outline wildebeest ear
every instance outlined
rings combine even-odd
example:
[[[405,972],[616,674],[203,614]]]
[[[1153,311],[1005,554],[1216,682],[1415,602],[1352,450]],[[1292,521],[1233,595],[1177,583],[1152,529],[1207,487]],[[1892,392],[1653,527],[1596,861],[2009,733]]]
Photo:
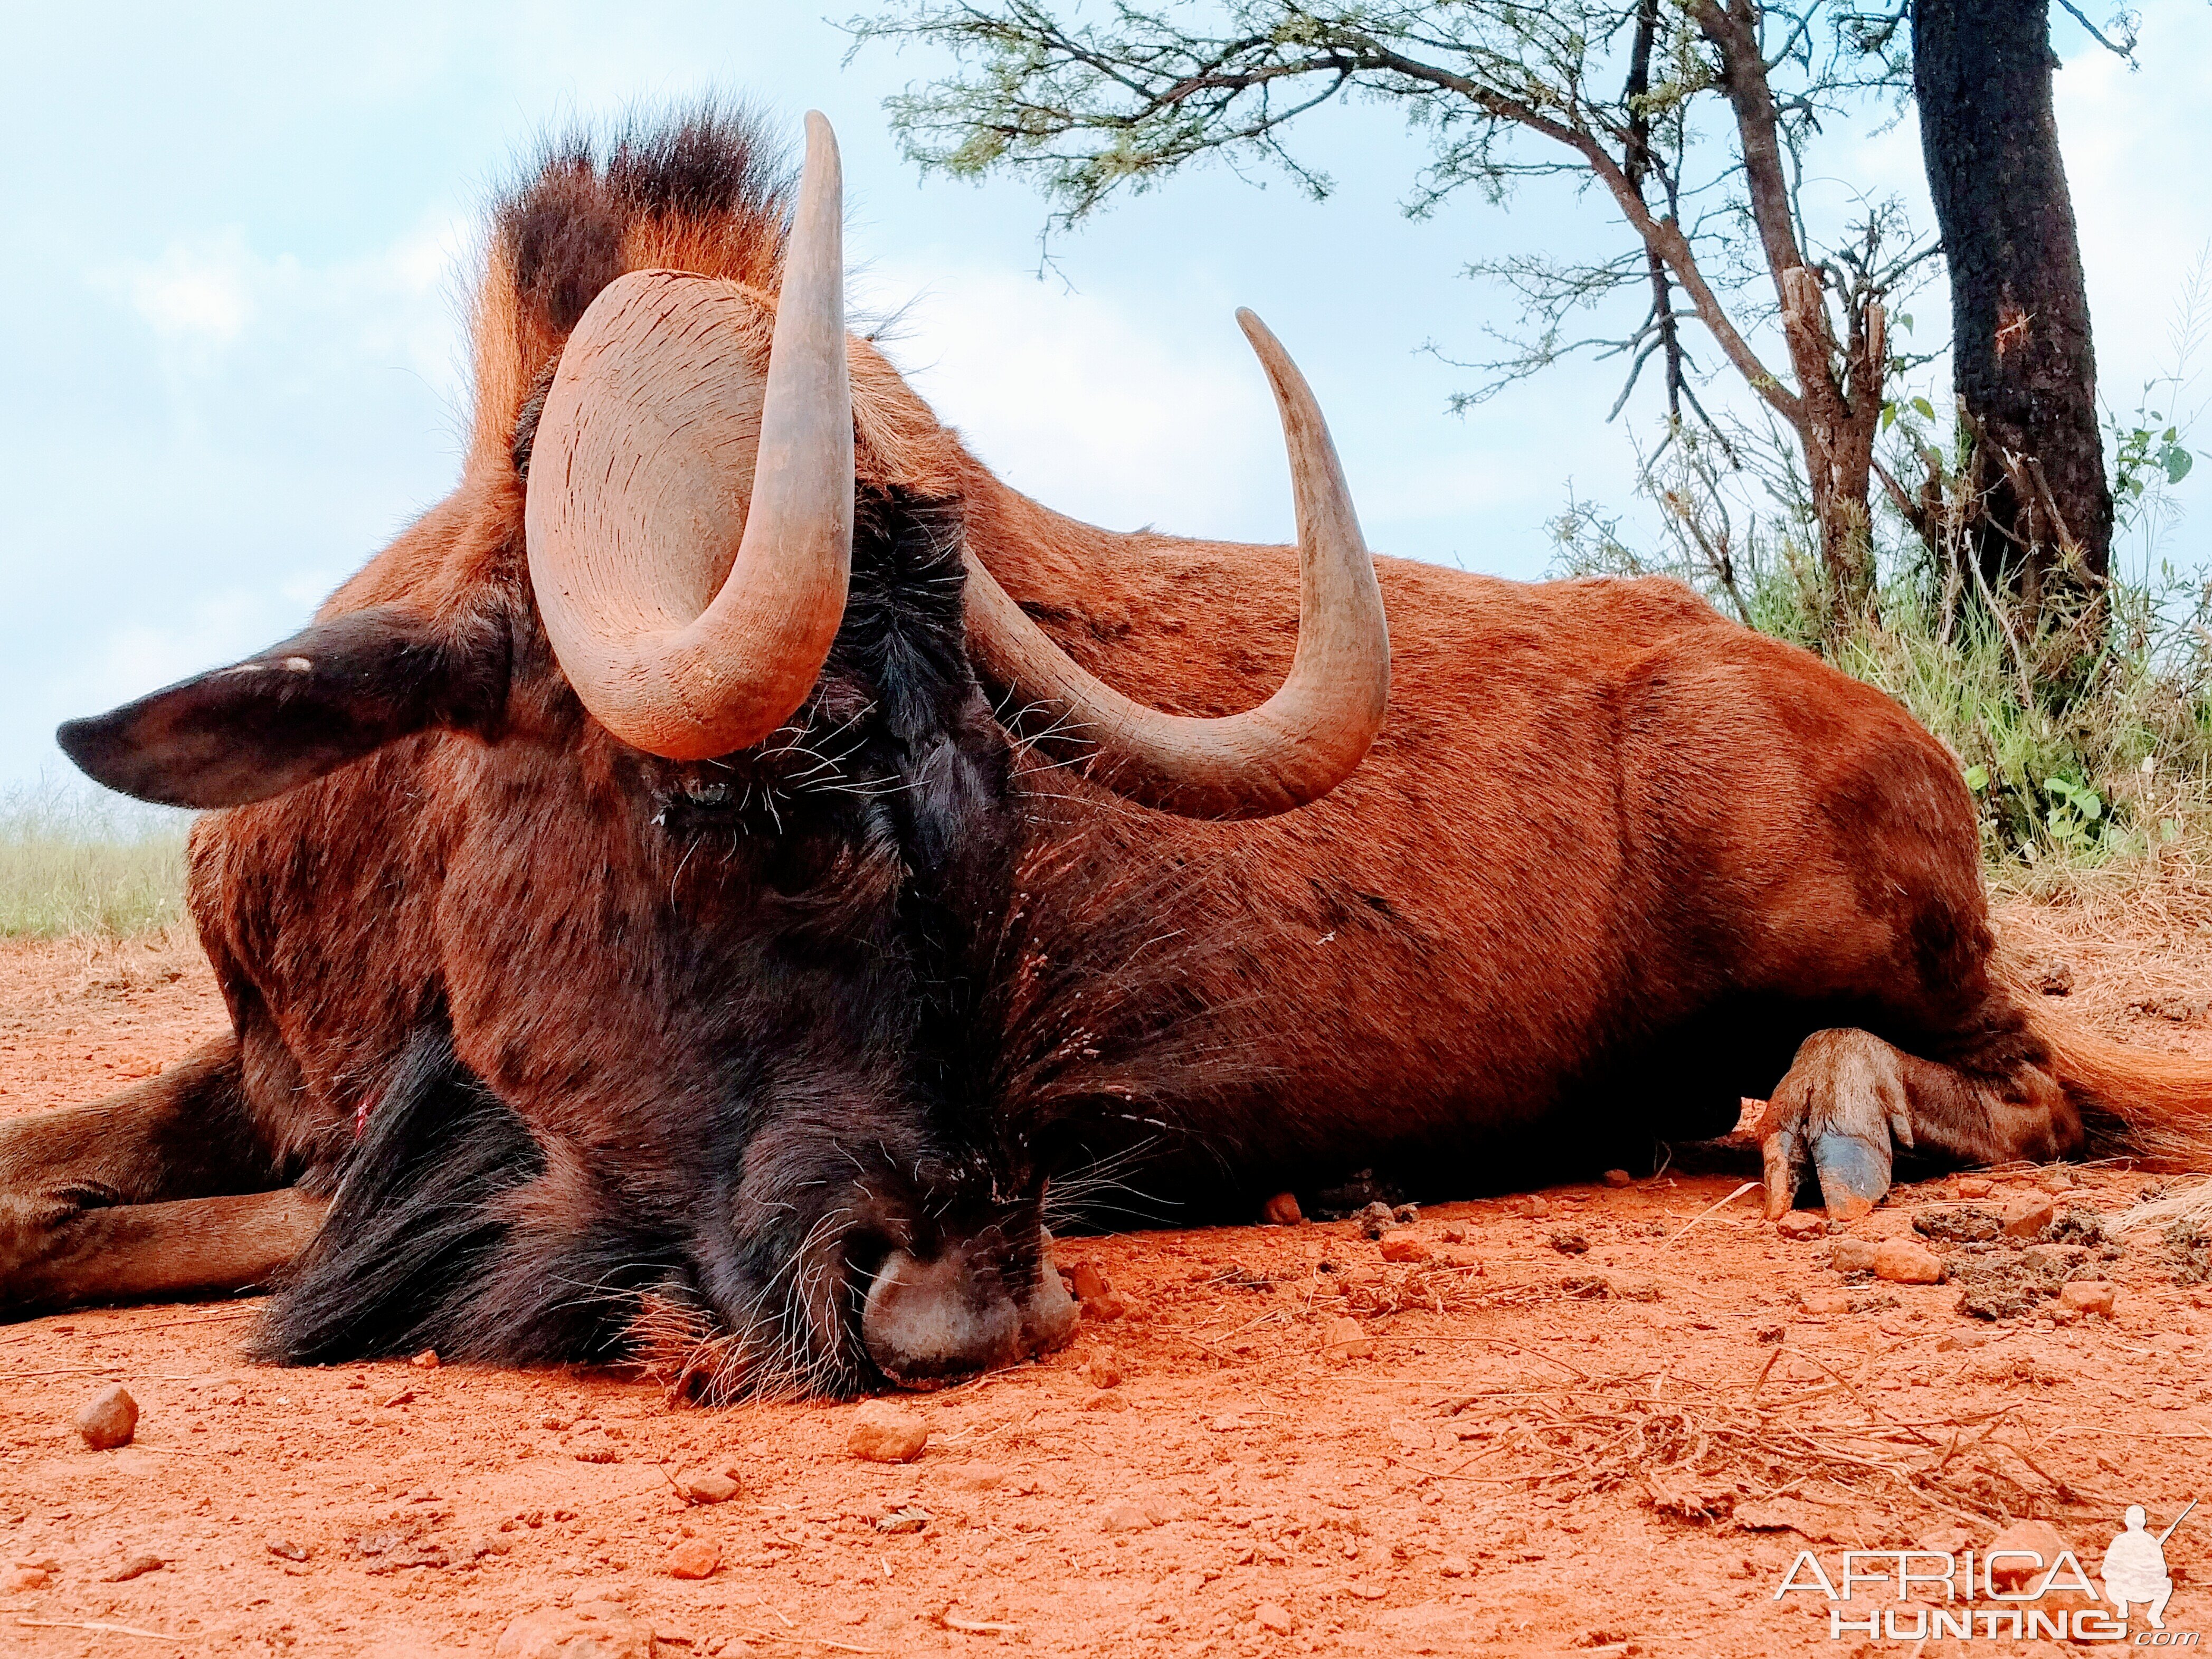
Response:
[[[434,727],[489,731],[506,702],[509,645],[505,625],[478,617],[457,624],[385,606],[353,612],[320,623],[245,661],[197,676],[100,715],[65,722],[57,732],[58,744],[77,766],[103,785],[156,804],[196,808],[233,806],[267,799],[350,763],[399,738]]]

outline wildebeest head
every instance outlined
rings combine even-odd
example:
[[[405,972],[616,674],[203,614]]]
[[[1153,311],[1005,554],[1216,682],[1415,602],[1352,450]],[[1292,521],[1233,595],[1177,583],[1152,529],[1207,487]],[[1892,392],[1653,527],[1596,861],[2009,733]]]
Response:
[[[743,125],[708,117],[612,147],[562,151],[500,211],[477,311],[476,425],[462,484],[335,595],[310,629],[255,657],[62,729],[63,746],[94,777],[146,799],[222,811],[195,831],[193,904],[255,1077],[358,1136],[325,1232],[272,1328],[274,1350],[295,1359],[412,1346],[512,1358],[593,1357],[621,1346],[647,1294],[724,1337],[740,1381],[840,1389],[989,1365],[1061,1337],[1073,1316],[1040,1249],[1044,1158],[988,1098],[989,1031],[977,1023],[1023,833],[1012,750],[976,670],[1013,698],[1057,704],[1095,742],[1094,774],[1140,801],[1206,817],[1249,817],[1311,799],[1355,764],[1379,723],[1388,657],[1372,573],[1311,396],[1265,331],[1247,321],[1285,410],[1305,556],[1299,661],[1281,694],[1252,714],[1212,721],[1167,717],[1121,698],[1069,662],[964,550],[963,511],[976,465],[843,318],[837,156],[825,123],[811,117],[805,178],[792,204]]]

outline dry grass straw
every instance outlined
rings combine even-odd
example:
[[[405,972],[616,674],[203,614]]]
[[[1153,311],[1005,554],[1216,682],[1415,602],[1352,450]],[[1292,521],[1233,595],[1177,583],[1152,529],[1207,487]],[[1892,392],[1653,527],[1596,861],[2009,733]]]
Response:
[[[1864,1391],[1881,1356],[1871,1352],[1850,1376],[1801,1349],[1778,1346],[1751,1389],[1737,1382],[1715,1388],[1662,1371],[1607,1376],[1580,1373],[1557,1386],[1486,1389],[1442,1403],[1446,1415],[1460,1419],[1486,1405],[1505,1408],[1500,1415],[1460,1427],[1462,1437],[1486,1443],[1453,1468],[1423,1472],[1439,1479],[1578,1497],[1638,1487],[1655,1509],[1705,1522],[1789,1498],[1830,1507],[1879,1500],[1885,1531],[1905,1520],[1899,1505],[2001,1528],[2025,1516],[2051,1515],[2079,1504],[2112,1504],[2112,1495],[2087,1489],[2052,1471],[2051,1453],[2027,1449],[2014,1405],[1948,1419],[1910,1420],[1881,1411]],[[1802,1361],[1814,1374],[1777,1379],[1783,1360]],[[1770,1512],[1755,1524],[1789,1525]]]
[[[50,783],[0,795],[0,938],[134,937],[178,926],[184,916],[185,816]]]

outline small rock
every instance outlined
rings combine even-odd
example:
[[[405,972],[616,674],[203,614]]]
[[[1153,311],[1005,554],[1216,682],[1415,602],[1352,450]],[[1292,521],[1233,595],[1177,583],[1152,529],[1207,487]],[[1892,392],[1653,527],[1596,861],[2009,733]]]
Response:
[[[1292,1629],[1291,1616],[1280,1605],[1271,1601],[1263,1601],[1255,1608],[1254,1619],[1262,1628],[1278,1634],[1289,1634]]]
[[[497,1638],[494,1659],[653,1659],[653,1632],[611,1604],[593,1603],[572,1613],[545,1610],[523,1615],[512,1621]]]
[[[1127,1397],[1117,1388],[1107,1388],[1089,1396],[1083,1403],[1082,1409],[1090,1410],[1124,1411],[1128,1408]]]
[[[2053,1194],[2066,1192],[2078,1184],[2072,1172],[2063,1166],[2052,1165],[2041,1170],[2035,1177],[2035,1184],[2043,1191]]]
[[[1527,1213],[1533,1218],[1542,1218],[1549,1216],[1552,1212],[1552,1205],[1542,1194],[1531,1194],[1527,1200]]]
[[[1471,1576],[1473,1570],[1472,1565],[1465,1556],[1449,1554],[1443,1557],[1439,1563],[1439,1571],[1444,1577],[1461,1577]]]
[[[2049,1522],[2037,1520],[2017,1522],[1997,1535],[1991,1542],[1984,1556],[1988,1582],[2000,1593],[2017,1594],[2030,1586],[2040,1584],[2068,1546]]]
[[[1777,1231],[1784,1238],[1793,1241],[1803,1241],[1822,1237],[1826,1231],[1826,1218],[1817,1212],[1808,1211],[1790,1211],[1776,1222]]]
[[[739,1490],[739,1483],[725,1473],[709,1470],[690,1473],[681,1477],[677,1484],[688,1501],[696,1504],[714,1504],[726,1502],[737,1496]]]
[[[108,1387],[80,1408],[75,1418],[75,1428],[87,1446],[98,1451],[128,1445],[134,1437],[140,1410],[131,1395],[119,1384]]]
[[[1336,1361],[1370,1358],[1375,1352],[1375,1341],[1355,1318],[1340,1315],[1325,1322],[1322,1330],[1322,1351],[1325,1357]]]
[[[439,1369],[441,1363],[440,1358],[435,1349],[426,1349],[413,1355],[410,1361],[410,1365],[417,1369],[428,1370]]]
[[[1800,1306],[1805,1313],[1817,1316],[1830,1316],[1849,1312],[1850,1297],[1847,1291],[1838,1290],[1808,1290],[1799,1292]]]
[[[266,1547],[268,1553],[281,1559],[295,1562],[304,1562],[309,1559],[309,1551],[306,1548],[288,1538],[268,1540]]]
[[[2075,969],[2068,959],[2053,957],[2035,961],[2028,965],[2026,971],[2028,982],[2042,994],[2057,996],[2069,995],[2075,982]]]
[[[1409,1230],[1399,1229],[1384,1232],[1380,1240],[1381,1256],[1383,1261],[1395,1263],[1417,1263],[1429,1261],[1432,1256],[1431,1248],[1419,1234]]]
[[[1152,1519],[1140,1505],[1128,1498],[1109,1500],[1100,1510],[1097,1522],[1099,1531],[1109,1533],[1124,1533],[1145,1530],[1153,1524]]]
[[[955,1465],[944,1471],[949,1484],[963,1489],[981,1491],[995,1489],[1008,1478],[1008,1471],[1003,1467],[986,1462],[976,1462]]]
[[[1993,1184],[1988,1178],[1975,1176],[1961,1176],[1954,1183],[1954,1193],[1959,1198],[1970,1200],[1986,1198],[1991,1192]]]
[[[1089,1302],[1108,1294],[1110,1290],[1109,1281],[1096,1262],[1085,1260],[1073,1264],[1066,1274],[1072,1292],[1079,1300]]]
[[[1564,1255],[1579,1255],[1586,1253],[1589,1248],[1588,1238],[1579,1231],[1564,1230],[1553,1231],[1547,1241],[1552,1249]]]
[[[1846,1236],[1834,1237],[1831,1244],[1830,1259],[1832,1268],[1839,1273],[1871,1272],[1875,1270],[1876,1247],[1874,1241]]]
[[[1275,1194],[1267,1200],[1262,1208],[1262,1219],[1268,1224],[1281,1226],[1298,1226],[1304,1218],[1294,1193],[1285,1191]]]
[[[47,1588],[51,1581],[48,1572],[41,1568],[31,1566],[16,1566],[9,1569],[1,1583],[10,1593],[35,1591]]]
[[[848,1441],[849,1454],[862,1460],[882,1462],[908,1462],[921,1455],[931,1432],[923,1417],[884,1399],[864,1401],[854,1412]]]
[[[1944,1272],[1942,1261],[1929,1249],[1910,1238],[1892,1238],[1881,1241],[1875,1248],[1873,1270],[1876,1277],[1888,1282],[1905,1284],[1936,1284],[1941,1282]]]
[[[2034,1237],[2051,1224],[2055,1216],[2055,1206],[2050,1195],[2024,1194],[2007,1201],[2000,1210],[2002,1231],[2007,1236],[2017,1237]]]
[[[667,1576],[681,1580],[703,1580],[712,1577],[720,1565],[720,1551],[718,1544],[707,1538],[685,1539],[669,1552],[666,1562]]]
[[[2113,1314],[2117,1291],[2116,1285],[2107,1281],[2075,1281],[2062,1285],[2058,1298],[2060,1308],[2071,1311],[2075,1316],[2096,1316],[2110,1319]]]
[[[1634,1177],[1624,1169],[1612,1169],[1604,1171],[1601,1179],[1606,1187],[1615,1188],[1625,1188],[1634,1185]]]
[[[1363,1236],[1371,1240],[1381,1238],[1384,1233],[1398,1224],[1398,1214],[1390,1205],[1376,1200],[1368,1204],[1352,1218],[1358,1225]]]
[[[1440,1230],[1440,1237],[1444,1243],[1453,1244],[1462,1244],[1467,1241],[1468,1234],[1466,1227],[1458,1225],[1446,1225]]]
[[[1123,1379],[1123,1374],[1116,1358],[1108,1351],[1093,1351],[1087,1358],[1082,1369],[1082,1375],[1095,1389],[1106,1389],[1116,1387]]]
[[[2207,1012],[2208,998],[2179,994],[2160,994],[2137,999],[2129,1004],[2130,1010],[2185,1024],[2196,1023]]]
[[[139,1554],[127,1559],[115,1570],[102,1576],[102,1583],[121,1583],[127,1582],[162,1569],[165,1564],[161,1559],[151,1554]]]

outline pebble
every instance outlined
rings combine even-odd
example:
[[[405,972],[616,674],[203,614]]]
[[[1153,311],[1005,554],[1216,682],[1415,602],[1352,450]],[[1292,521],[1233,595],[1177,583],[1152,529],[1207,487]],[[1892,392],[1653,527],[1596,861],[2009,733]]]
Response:
[[[653,1632],[615,1607],[596,1602],[569,1613],[550,1610],[525,1614],[510,1622],[497,1639],[494,1659],[653,1659]]]
[[[1439,1571],[1443,1577],[1463,1577],[1472,1575],[1473,1565],[1466,1557],[1450,1553],[1443,1557],[1439,1563]]]
[[[1777,1231],[1784,1238],[1794,1241],[1803,1241],[1820,1237],[1827,1231],[1825,1218],[1816,1212],[1809,1211],[1790,1211],[1776,1222]]]
[[[1848,1292],[1838,1290],[1807,1290],[1800,1292],[1799,1300],[1801,1307],[1806,1314],[1819,1316],[1828,1316],[1847,1313],[1850,1310],[1850,1297]]]
[[[2035,1177],[2035,1184],[2045,1192],[2055,1194],[2069,1191],[2078,1184],[2071,1171],[2063,1166],[2054,1165],[2042,1169]]]
[[[1008,1477],[1008,1471],[1003,1467],[986,1462],[975,1462],[952,1466],[945,1472],[948,1483],[956,1487],[979,1491],[992,1490],[1001,1485]]]
[[[667,1576],[682,1580],[702,1580],[711,1577],[720,1565],[720,1551],[719,1544],[708,1539],[691,1538],[680,1542],[670,1551],[666,1562]]]
[[[1440,1230],[1440,1237],[1444,1243],[1453,1244],[1462,1244],[1468,1240],[1468,1231],[1463,1225],[1446,1225]]]
[[[2008,1200],[2001,1208],[2002,1230],[2007,1236],[2017,1237],[2034,1237],[2051,1224],[2055,1215],[2055,1204],[2048,1194],[2025,1194]]]
[[[2041,1582],[2068,1545],[2048,1521],[2033,1520],[2018,1522],[1996,1535],[1984,1554],[1988,1580],[1999,1592],[2015,1593]],[[2040,1566],[2030,1555],[2040,1557]],[[2007,1555],[2003,1552],[2028,1552]]]
[[[1385,1231],[1381,1237],[1380,1246],[1382,1258],[1385,1262],[1401,1263],[1418,1263],[1431,1261],[1433,1253],[1427,1242],[1412,1230],[1399,1229]]]
[[[46,1589],[51,1581],[48,1572],[41,1568],[28,1566],[18,1566],[9,1569],[5,1579],[5,1588],[10,1592],[26,1592]]]
[[[1076,1263],[1067,1276],[1072,1293],[1082,1305],[1082,1316],[1097,1322],[1111,1322],[1123,1317],[1127,1310],[1127,1303],[1114,1290],[1109,1280],[1095,1262],[1086,1261]]]
[[[1079,1300],[1088,1302],[1107,1295],[1110,1290],[1109,1281],[1095,1261],[1081,1261],[1073,1264],[1066,1273],[1072,1292]]]
[[[1116,1358],[1108,1351],[1093,1351],[1086,1358],[1081,1374],[1095,1389],[1106,1389],[1117,1386],[1123,1379],[1123,1373]]]
[[[131,1558],[112,1571],[102,1576],[102,1583],[125,1583],[162,1569],[165,1564],[161,1559],[151,1554],[141,1554]]]
[[[1375,1352],[1375,1341],[1356,1319],[1344,1315],[1327,1320],[1322,1328],[1322,1348],[1325,1357],[1338,1361],[1371,1357]]]
[[[679,1478],[678,1486],[684,1495],[690,1502],[699,1504],[714,1504],[726,1502],[737,1496],[740,1488],[738,1481],[726,1473],[709,1470],[691,1473]]]
[[[1294,1194],[1286,1191],[1275,1194],[1267,1200],[1262,1208],[1262,1218],[1267,1224],[1281,1226],[1296,1226],[1301,1224],[1304,1218],[1301,1208]]]
[[[1983,1177],[1967,1176],[1960,1178],[1955,1182],[1954,1189],[1957,1197],[1963,1199],[1980,1199],[1988,1197],[1993,1189],[1993,1182]]]
[[[307,1561],[309,1558],[309,1550],[289,1539],[277,1539],[267,1541],[266,1549],[270,1554],[295,1563]]]
[[[126,1445],[133,1439],[140,1410],[132,1395],[120,1384],[112,1385],[78,1409],[74,1425],[86,1445],[94,1449],[103,1450]]]
[[[862,1402],[854,1412],[847,1446],[855,1458],[878,1462],[909,1462],[921,1455],[931,1433],[926,1420],[919,1414],[885,1400],[877,1399]]]
[[[1844,1236],[1837,1237],[1832,1242],[1830,1255],[1832,1268],[1839,1273],[1873,1272],[1875,1265],[1876,1246],[1874,1241]]]
[[[2109,1281],[2071,1281],[2062,1287],[2058,1297],[2059,1306],[2077,1316],[2092,1316],[2108,1319],[2112,1318],[2118,1287]]]
[[[1944,1271],[1941,1260],[1929,1249],[1910,1238],[1883,1239],[1874,1249],[1873,1270],[1876,1277],[1888,1282],[1905,1284],[1934,1284],[1941,1282]]]
[[[1601,1179],[1606,1187],[1615,1188],[1625,1188],[1634,1185],[1634,1177],[1624,1169],[1612,1169],[1604,1171]]]
[[[435,1349],[426,1349],[413,1355],[410,1361],[410,1365],[417,1369],[428,1370],[439,1369],[441,1362]]]
[[[1128,1498],[1109,1500],[1100,1510],[1097,1525],[1099,1531],[1109,1533],[1123,1533],[1146,1530],[1153,1524],[1152,1519],[1140,1505]]]
[[[1527,1200],[1527,1213],[1534,1218],[1541,1218],[1549,1216],[1552,1212],[1551,1203],[1541,1194],[1533,1194]]]
[[[1279,1604],[1270,1601],[1263,1601],[1255,1608],[1254,1618],[1262,1628],[1279,1634],[1289,1634],[1292,1628],[1291,1615]]]

